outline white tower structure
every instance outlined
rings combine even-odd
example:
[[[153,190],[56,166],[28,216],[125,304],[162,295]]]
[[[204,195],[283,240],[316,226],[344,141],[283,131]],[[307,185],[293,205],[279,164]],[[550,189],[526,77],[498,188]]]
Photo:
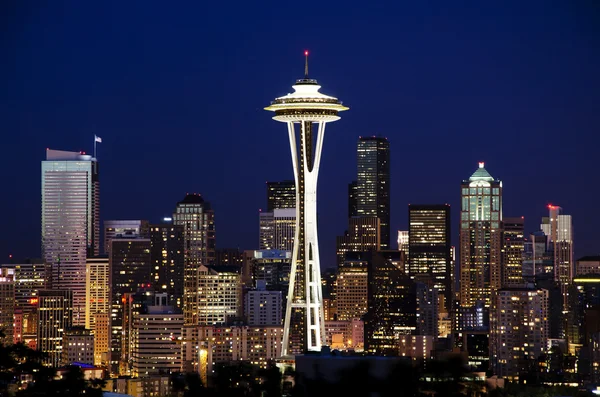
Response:
[[[325,95],[319,92],[320,86],[317,81],[308,77],[308,52],[305,51],[305,76],[293,85],[294,92],[275,99],[265,110],[276,112],[273,119],[287,124],[296,186],[296,227],[284,326],[282,357],[305,353],[305,351],[320,351],[325,338],[324,317],[317,229],[316,208],[317,200],[316,195],[318,174],[321,156],[326,123],[339,120],[338,112],[348,110],[337,98]],[[295,124],[300,124],[298,148]]]

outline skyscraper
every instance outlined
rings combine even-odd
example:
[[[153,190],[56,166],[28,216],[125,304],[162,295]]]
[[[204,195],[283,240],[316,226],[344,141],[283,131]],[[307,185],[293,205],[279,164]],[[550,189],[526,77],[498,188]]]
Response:
[[[348,219],[353,217],[358,216],[358,185],[357,181],[352,181],[348,186]]]
[[[353,217],[349,219],[349,227],[344,236],[338,236],[336,240],[337,266],[341,266],[346,258],[346,253],[351,252],[358,252],[377,251],[381,249],[380,222],[380,218],[373,216],[370,217],[364,216],[362,217]]]
[[[148,238],[149,234],[149,222],[146,220],[106,220],[103,222],[104,230],[104,253],[109,254],[111,240],[115,238],[138,238],[136,237]]]
[[[111,307],[111,279],[109,259],[106,255],[90,258],[88,258],[86,265],[86,311],[85,328],[93,331],[94,349],[94,365],[107,365],[110,359],[110,353],[111,331],[110,325]]]
[[[42,162],[42,258],[52,266],[52,284],[53,288],[73,291],[73,325],[85,325],[85,277],[86,257],[99,255],[99,174],[97,159],[83,153],[46,149],[46,160]]]
[[[384,137],[373,136],[371,137],[360,137],[358,141],[357,150],[357,187],[356,191],[357,201],[357,209],[356,211],[358,216],[377,216],[380,220],[381,249],[385,250],[390,248],[390,147],[388,139]]]
[[[469,179],[462,182],[462,199],[460,237],[460,306],[465,307],[475,307],[476,303],[480,302],[488,309],[492,304],[492,295],[501,287],[502,213],[502,182],[493,178],[484,167],[484,163],[480,162],[478,168]]]
[[[267,250],[272,249],[290,251],[293,249],[296,226],[296,208],[287,208],[285,209],[275,209],[270,212],[259,212],[259,250]]]
[[[164,223],[150,225],[150,230],[151,250],[150,255],[152,262],[152,273],[151,277],[154,288],[157,292],[167,293],[170,305],[181,309],[183,305],[184,267],[184,226]]]
[[[503,235],[502,284],[503,288],[518,286],[524,283],[523,274],[524,244],[524,217],[506,217],[503,221]]]
[[[437,205],[409,205],[409,226],[408,273],[411,278],[420,280],[428,279],[426,284],[430,285],[437,291],[438,297],[443,297],[443,305],[447,313],[451,313],[452,295],[452,283],[451,230],[450,207],[447,203]]]
[[[549,237],[554,253],[554,278],[555,282],[559,283],[563,297],[563,309],[565,312],[569,310],[569,295],[568,290],[572,283],[574,274],[572,219],[571,215],[566,215],[562,214],[562,208],[558,206],[548,205],[549,216],[542,219],[541,229]]]
[[[338,113],[348,109],[336,98],[320,93],[317,81],[308,77],[308,58],[306,58],[305,73],[304,79],[298,79],[293,87],[294,92],[275,99],[265,110],[275,112],[274,120],[286,123],[290,142],[296,187],[297,203],[297,222],[292,261],[292,266],[284,326],[284,335],[282,355],[302,353],[307,350],[320,350],[325,337],[324,318],[321,284],[316,212],[317,208],[316,194],[318,173],[319,169],[326,123],[335,121],[339,119]],[[300,124],[299,149],[296,144],[295,124]],[[317,127],[315,132],[314,123]]]
[[[150,239],[144,238],[116,238],[111,241],[110,265],[112,281],[112,300],[111,323],[111,368],[114,374],[117,372],[123,349],[123,343],[122,338],[124,334],[123,323],[123,298],[125,294],[135,292],[143,285],[150,286],[152,273],[151,264],[151,243]]]
[[[267,208],[266,212],[271,212],[276,209],[295,209],[296,205],[296,194],[295,181],[291,180],[284,180],[286,181],[274,182],[267,182]]]
[[[215,229],[214,212],[208,202],[199,194],[188,194],[183,200],[178,203],[172,218],[174,225],[182,225],[184,229],[184,281],[183,304],[184,321],[185,325],[198,325],[198,279],[200,266],[214,263],[215,257]]]

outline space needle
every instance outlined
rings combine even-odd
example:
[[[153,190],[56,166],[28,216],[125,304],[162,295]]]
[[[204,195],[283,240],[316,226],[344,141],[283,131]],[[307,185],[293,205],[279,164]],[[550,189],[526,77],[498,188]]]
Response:
[[[287,124],[296,188],[296,225],[283,334],[282,357],[288,357],[308,351],[320,351],[325,338],[324,316],[317,228],[317,182],[326,123],[340,120],[339,112],[349,110],[336,98],[319,93],[320,86],[316,80],[308,77],[308,51],[305,51],[305,76],[293,85],[294,92],[275,99],[265,110],[275,112],[273,119]],[[296,124],[300,127],[296,133]]]

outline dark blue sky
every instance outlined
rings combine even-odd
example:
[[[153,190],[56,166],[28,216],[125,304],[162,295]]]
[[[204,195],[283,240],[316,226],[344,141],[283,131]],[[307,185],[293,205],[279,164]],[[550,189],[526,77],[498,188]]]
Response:
[[[456,242],[461,179],[468,178],[482,160],[492,175],[504,181],[504,216],[525,216],[527,231],[536,231],[549,203],[559,205],[574,218],[576,256],[600,253],[599,171],[600,93],[600,7],[596,1],[554,1],[463,2],[459,1],[362,2],[334,1],[273,2],[43,1],[39,2],[3,1],[0,7],[0,142],[1,208],[0,255],[39,256],[40,247],[40,164],[47,148],[92,151],[94,133],[104,140],[97,148],[101,167],[101,219],[158,219],[170,213],[187,192],[199,192],[212,203],[216,213],[218,247],[256,248],[259,209],[265,205],[265,181],[293,178],[286,129],[262,109],[274,98],[289,92],[295,79],[303,76],[303,49],[310,49],[310,75],[323,84],[322,92],[338,97],[351,109],[337,122],[327,126],[319,187],[320,236],[324,267],[334,264],[335,236],[343,232],[347,223],[347,183],[356,177],[356,143],[358,136],[378,134],[389,137],[392,154],[392,230],[407,228],[408,203],[451,203],[453,212],[453,234]]]

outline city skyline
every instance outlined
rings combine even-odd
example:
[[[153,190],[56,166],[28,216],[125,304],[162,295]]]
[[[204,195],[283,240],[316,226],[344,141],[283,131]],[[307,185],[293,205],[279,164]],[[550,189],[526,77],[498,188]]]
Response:
[[[100,37],[101,25],[70,22],[61,28],[52,26],[38,14],[27,15],[16,6],[16,17],[42,19],[39,26],[11,28],[14,34],[1,47],[19,63],[48,63],[48,69],[12,71],[7,64],[0,67],[12,77],[0,99],[5,130],[13,132],[4,143],[12,150],[0,159],[2,169],[9,170],[20,153],[31,153],[26,160],[19,156],[19,172],[7,172],[7,183],[16,193],[0,197],[0,206],[6,210],[5,224],[11,226],[0,232],[0,257],[40,257],[39,164],[45,148],[92,152],[94,134],[104,139],[98,146],[98,158],[102,166],[102,195],[100,219],[149,219],[157,224],[187,192],[199,192],[214,205],[218,247],[253,248],[258,240],[257,209],[264,207],[264,182],[293,179],[285,134],[263,117],[261,106],[289,86],[302,71],[302,50],[311,50],[311,74],[326,84],[331,95],[340,96],[354,109],[323,142],[330,150],[324,158],[319,181],[320,248],[325,268],[335,265],[335,237],[345,229],[347,186],[354,178],[356,142],[359,136],[381,135],[389,137],[392,155],[391,230],[407,230],[407,204],[451,204],[454,247],[458,245],[459,186],[480,160],[504,185],[504,216],[525,218],[525,236],[537,230],[551,203],[573,217],[575,259],[596,253],[594,186],[589,194],[579,194],[578,185],[594,176],[593,139],[586,137],[599,125],[595,109],[600,81],[594,71],[600,63],[599,55],[591,51],[598,39],[589,35],[593,16],[585,16],[585,8],[547,8],[546,20],[531,14],[527,5],[513,19],[507,18],[513,6],[509,3],[493,18],[493,5],[480,5],[473,10],[449,10],[458,21],[444,20],[425,6],[409,6],[398,23],[418,41],[403,39],[399,31],[395,37],[412,56],[390,55],[375,38],[395,25],[389,20],[363,38],[374,46],[363,45],[356,31],[334,46],[306,30],[302,40],[279,38],[277,49],[264,47],[255,38],[243,47],[227,47],[248,64],[233,67],[235,60],[212,44],[195,56],[187,55],[190,38],[171,50],[156,38],[142,20],[137,22],[157,53],[166,52],[168,61],[149,56],[148,71],[135,76],[117,61],[129,48],[146,42],[145,38],[129,35],[126,44],[116,45],[116,39],[126,28],[125,20],[115,17],[114,31]],[[230,119],[206,117],[227,101],[226,92],[243,92]],[[479,12],[485,21],[514,29],[509,33],[484,30],[479,39],[459,40],[482,27],[473,17]],[[416,15],[460,33],[458,38],[447,37],[441,29],[429,31],[410,19]],[[180,28],[165,24],[166,36],[176,40],[184,28],[200,33],[184,15]],[[97,50],[108,59],[94,67],[95,55],[85,48],[86,39],[98,40]],[[154,200],[142,200],[131,206],[121,206],[122,197],[138,197],[151,190]],[[91,8],[67,9],[72,20],[89,20]],[[561,163],[550,162],[550,142],[561,142]],[[196,92],[205,82],[216,95],[209,103]],[[137,50],[128,59],[136,69],[147,56]],[[221,81],[207,83],[205,77],[225,66]],[[326,5],[325,11],[333,28],[343,23]],[[393,107],[368,103],[373,96],[389,100]],[[365,15],[383,17],[381,9],[367,7]],[[147,7],[145,16],[156,16],[159,10]],[[71,31],[82,28],[83,37],[77,40]],[[199,156],[192,150],[213,146]],[[230,44],[233,36],[225,36],[219,44]],[[35,33],[40,29],[48,29],[45,39]],[[514,74],[521,83],[508,84]],[[246,129],[263,134],[259,140]],[[67,54],[75,47],[76,60]],[[253,88],[258,80],[263,84],[258,91]],[[361,47],[362,56],[350,50]],[[158,188],[157,179],[168,180]],[[356,29],[366,34],[365,24]],[[438,69],[441,60],[450,64]]]

